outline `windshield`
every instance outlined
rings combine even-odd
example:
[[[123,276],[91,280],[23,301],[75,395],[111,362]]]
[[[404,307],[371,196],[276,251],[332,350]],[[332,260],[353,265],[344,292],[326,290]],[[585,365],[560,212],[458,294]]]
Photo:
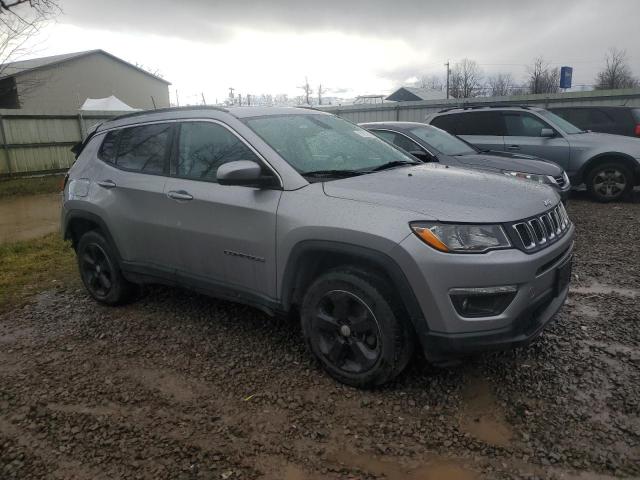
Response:
[[[554,123],[556,127],[560,128],[563,131],[568,134],[584,133],[584,131],[574,125],[566,120],[555,114],[549,111],[544,110],[537,111],[541,116],[550,121]]]
[[[293,114],[250,118],[244,122],[270,146],[274,149],[294,168],[303,175],[314,172],[341,172],[364,173],[391,164],[420,163],[371,133],[338,117],[318,114]]]
[[[477,151],[463,141],[452,135],[444,131],[434,127],[426,126],[422,126],[410,129],[411,133],[425,142],[430,146],[442,153],[446,155],[464,155],[477,153]]]

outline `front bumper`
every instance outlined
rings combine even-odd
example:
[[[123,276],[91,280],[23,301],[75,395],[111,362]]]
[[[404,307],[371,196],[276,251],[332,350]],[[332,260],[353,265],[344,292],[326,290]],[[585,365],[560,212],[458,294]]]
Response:
[[[524,310],[513,322],[509,327],[489,332],[480,332],[457,334],[443,334],[431,332],[427,332],[422,339],[423,348],[428,359],[433,363],[444,362],[456,358],[483,352],[499,350],[505,350],[526,345],[540,335],[547,324],[553,320],[554,316],[564,303],[568,294],[569,286],[568,286],[555,297],[550,294]]]
[[[558,292],[556,281],[558,267],[572,260],[574,229],[572,224],[566,234],[559,240],[545,249],[529,254],[516,249],[492,251],[485,254],[449,254],[438,252],[424,244],[414,234],[406,238],[396,249],[394,255],[407,277],[422,311],[423,319],[412,319],[426,357],[432,362],[444,362],[449,359],[483,351],[510,348],[528,343],[539,334],[565,301],[568,291],[568,285]],[[501,314],[489,317],[471,318],[459,316],[448,294],[452,289],[502,286],[515,284],[518,289],[514,299]]]

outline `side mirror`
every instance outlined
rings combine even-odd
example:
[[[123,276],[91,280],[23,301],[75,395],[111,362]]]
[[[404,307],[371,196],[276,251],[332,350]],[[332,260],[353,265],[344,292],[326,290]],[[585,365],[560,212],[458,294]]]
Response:
[[[540,136],[546,138],[552,138],[556,136],[556,135],[553,129],[549,128],[542,128],[541,131]]]
[[[235,186],[244,186],[260,188],[274,186],[278,183],[272,175],[264,175],[261,166],[254,161],[240,160],[226,163],[220,166],[217,171],[217,180],[220,185]]]

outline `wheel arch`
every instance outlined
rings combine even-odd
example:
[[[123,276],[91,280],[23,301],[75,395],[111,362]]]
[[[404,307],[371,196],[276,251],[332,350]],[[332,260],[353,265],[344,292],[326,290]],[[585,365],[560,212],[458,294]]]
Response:
[[[579,183],[585,182],[589,171],[598,165],[610,161],[619,161],[629,169],[634,177],[633,180],[636,185],[640,179],[639,172],[638,173],[639,167],[635,159],[629,155],[619,152],[612,151],[610,152],[603,152],[592,157],[583,165],[579,171]]]
[[[291,251],[282,277],[281,288],[281,302],[284,310],[289,311],[296,308],[300,303],[306,289],[317,276],[330,269],[342,265],[348,265],[373,270],[387,279],[396,290],[411,320],[412,326],[420,331],[424,329],[426,325],[418,302],[407,278],[395,260],[385,253],[362,246],[346,243],[331,241],[309,240],[298,243]]]
[[[107,240],[112,246],[115,251],[119,265],[121,260],[117,246],[109,229],[103,219],[99,216],[90,212],[79,210],[71,210],[66,214],[63,229],[63,239],[71,241],[74,249],[76,249],[78,242],[83,234],[89,231],[97,230],[104,235]]]

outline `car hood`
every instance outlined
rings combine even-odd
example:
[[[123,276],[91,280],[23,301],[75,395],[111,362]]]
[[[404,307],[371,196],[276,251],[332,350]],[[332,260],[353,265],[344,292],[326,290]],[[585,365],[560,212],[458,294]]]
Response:
[[[591,132],[586,133],[566,135],[572,148],[592,149],[595,148],[602,151],[613,151],[627,154],[635,158],[640,158],[640,138],[636,138],[628,136]]]
[[[553,189],[545,185],[513,179],[500,174],[488,173],[436,164],[425,164],[413,167],[403,167],[375,173],[327,182],[323,185],[325,194],[329,196],[391,207],[419,214],[422,217],[415,219],[478,223],[494,223],[515,221],[541,213],[559,202],[559,198]]]
[[[454,159],[462,164],[472,167],[501,170],[517,171],[532,174],[558,176],[562,175],[563,169],[555,163],[531,156],[513,154],[505,152],[492,152],[490,153],[482,153],[465,155],[453,157]]]

